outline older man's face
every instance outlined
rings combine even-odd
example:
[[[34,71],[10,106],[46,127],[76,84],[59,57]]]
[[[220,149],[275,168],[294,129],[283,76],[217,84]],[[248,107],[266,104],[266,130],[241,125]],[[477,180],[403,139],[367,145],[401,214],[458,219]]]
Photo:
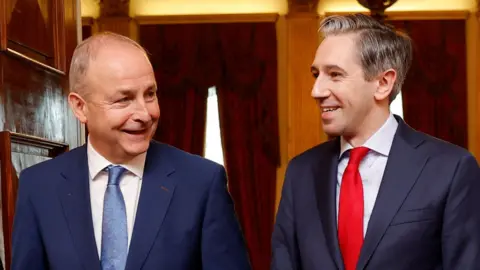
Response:
[[[85,116],[89,134],[89,139],[95,149],[113,162],[119,162],[127,160],[147,151],[150,141],[155,133],[160,113],[156,92],[157,88],[153,70],[149,61],[142,51],[130,44],[112,43],[101,48],[96,57],[90,64],[86,78],[86,94],[84,99],[86,103]]]

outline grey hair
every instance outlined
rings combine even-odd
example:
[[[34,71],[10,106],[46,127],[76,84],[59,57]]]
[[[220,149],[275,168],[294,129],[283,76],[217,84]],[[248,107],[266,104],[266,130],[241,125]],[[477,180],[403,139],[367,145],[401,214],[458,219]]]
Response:
[[[69,88],[71,92],[77,92],[82,91],[85,87],[85,78],[91,61],[94,61],[100,48],[108,42],[114,42],[128,44],[133,46],[141,50],[146,55],[148,54],[143,47],[133,40],[125,36],[110,32],[101,32],[86,39],[79,44],[77,46],[73,53],[69,73]]]
[[[331,35],[354,33],[358,33],[358,38],[356,42],[364,75],[366,80],[371,80],[382,72],[393,68],[398,74],[389,98],[391,103],[401,90],[412,61],[412,52],[413,48],[411,39],[405,34],[379,22],[375,19],[366,15],[360,14],[351,14],[342,16],[338,15],[329,16],[322,20],[319,30],[323,37],[327,37]]]

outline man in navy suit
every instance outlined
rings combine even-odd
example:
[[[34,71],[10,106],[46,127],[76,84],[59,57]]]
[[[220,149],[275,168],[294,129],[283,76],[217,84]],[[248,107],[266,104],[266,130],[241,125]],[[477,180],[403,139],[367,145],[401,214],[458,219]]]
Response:
[[[13,247],[12,270],[66,269],[71,270],[140,270],[168,269],[173,270],[191,269],[220,270],[230,269],[246,270],[250,269],[248,257],[242,234],[234,210],[234,206],[226,188],[226,174],[222,166],[164,144],[151,142],[160,114],[156,92],[157,88],[152,67],[144,50],[132,40],[112,33],[103,33],[87,39],[75,49],[71,66],[69,103],[78,120],[87,125],[89,132],[87,144],[52,160],[30,167],[21,173],[13,232]]]
[[[308,150],[291,160],[287,170],[272,241],[272,270],[331,270],[335,269],[356,270],[422,270],[445,269],[471,270],[480,268],[480,170],[474,157],[464,149],[413,130],[401,118],[390,113],[389,106],[399,92],[411,62],[413,48],[409,38],[365,15],[328,16],[321,24],[320,30],[324,38],[317,51],[311,70],[315,80],[312,93],[320,108],[324,131],[334,139]]]

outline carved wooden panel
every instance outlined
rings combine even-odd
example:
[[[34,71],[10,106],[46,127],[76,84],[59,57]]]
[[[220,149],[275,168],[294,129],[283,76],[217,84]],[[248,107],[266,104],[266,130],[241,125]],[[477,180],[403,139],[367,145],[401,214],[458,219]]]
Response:
[[[2,221],[3,239],[3,245],[0,249],[4,251],[0,255],[6,267],[5,269],[10,269],[11,257],[11,238],[16,198],[18,187],[18,181],[21,171],[29,167],[57,156],[62,153],[68,150],[68,145],[54,142],[40,138],[16,133],[6,132],[0,132],[0,151],[1,207],[2,213],[1,217]]]
[[[317,8],[319,1],[320,0],[288,0],[288,4],[289,14],[296,13],[317,13]]]
[[[92,34],[92,26],[88,25],[83,25],[82,28],[82,40],[84,40],[91,36]]]
[[[7,4],[7,29],[8,47],[36,60],[53,66],[54,55],[53,34],[52,0],[6,0]],[[30,28],[29,31],[25,31],[26,24]]]
[[[2,27],[1,35],[3,40],[1,50],[9,50],[20,56],[22,56],[31,61],[39,63],[58,70],[64,72],[66,71],[65,39],[65,10],[64,1],[60,0],[2,0],[4,6],[0,6],[0,13],[7,15],[0,18]]]
[[[84,40],[93,35],[96,31],[98,26],[96,22],[96,19],[92,17],[82,17],[82,40]]]
[[[0,106],[0,110],[3,106],[3,113],[7,119],[3,126],[0,126],[0,130],[6,130],[36,136],[55,141],[62,142],[66,142],[69,135],[68,131],[73,128],[74,121],[68,115],[68,106],[64,91],[66,84],[66,78],[62,75],[53,72],[49,72],[39,68],[35,65],[14,57],[8,57],[8,55],[0,54],[0,73],[4,79],[0,83]]]
[[[129,8],[130,0],[101,0],[100,3],[100,13],[101,17],[129,17]]]
[[[73,148],[80,143],[80,126],[69,109],[66,97],[68,90],[68,79],[65,73],[31,58],[7,46],[7,39],[25,42],[31,42],[26,50],[34,49],[48,55],[53,49],[45,44],[54,44],[54,54],[55,58],[59,53],[70,58],[77,43],[76,26],[76,0],[39,0],[35,2],[40,11],[37,15],[46,21],[51,17],[61,17],[62,34],[54,34],[54,36],[63,36],[63,44],[54,40],[49,43],[36,42],[31,36],[39,40],[43,38],[36,35],[35,28],[31,29],[28,23],[34,19],[24,18],[25,23],[18,32],[4,31],[0,33],[1,38],[7,50],[0,51],[0,131],[6,130],[40,137],[50,140],[70,144]],[[6,3],[11,13],[7,21],[14,24],[16,13],[31,8],[23,6],[23,1],[33,1],[31,0],[6,0],[0,2],[0,9],[6,9]],[[8,28],[2,22],[7,22],[6,18],[0,16],[0,30]],[[53,4],[52,11],[41,11],[39,7],[47,7]],[[60,65],[65,67],[71,60],[67,60]],[[57,10],[61,5],[65,10]],[[55,60],[56,65],[60,63]]]
[[[0,254],[5,263],[5,269],[10,269],[11,243],[11,233],[17,187],[18,175],[24,169],[32,165],[50,158],[66,150],[69,144],[72,149],[80,144],[80,126],[68,107],[66,96],[68,92],[67,67],[77,42],[76,11],[76,0],[0,0],[0,168],[2,205],[1,210],[4,246],[0,243]],[[3,253],[1,247],[7,248]]]

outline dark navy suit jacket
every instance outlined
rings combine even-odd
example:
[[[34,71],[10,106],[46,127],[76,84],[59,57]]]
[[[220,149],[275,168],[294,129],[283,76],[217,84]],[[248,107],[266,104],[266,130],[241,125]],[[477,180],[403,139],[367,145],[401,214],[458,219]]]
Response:
[[[226,176],[222,166],[163,144],[151,143],[147,155],[141,192],[126,266],[126,270],[151,270],[155,269],[176,270],[192,269],[221,270],[230,269],[246,270],[250,268],[243,237],[234,211],[234,207],[226,188]],[[94,237],[89,190],[89,177],[86,146],[82,146],[52,160],[31,167],[21,172],[13,232],[13,247],[12,270],[36,270],[47,269],[70,270],[100,270],[101,268]]]
[[[480,269],[480,170],[474,157],[464,149],[415,131],[397,117],[399,124],[388,159],[382,182],[368,226],[357,269],[362,270],[469,270]],[[323,270],[344,269],[337,236],[336,199],[337,168],[340,148],[339,139],[333,139],[298,156],[290,162],[286,175],[272,241],[273,256],[271,269],[280,270]]]

